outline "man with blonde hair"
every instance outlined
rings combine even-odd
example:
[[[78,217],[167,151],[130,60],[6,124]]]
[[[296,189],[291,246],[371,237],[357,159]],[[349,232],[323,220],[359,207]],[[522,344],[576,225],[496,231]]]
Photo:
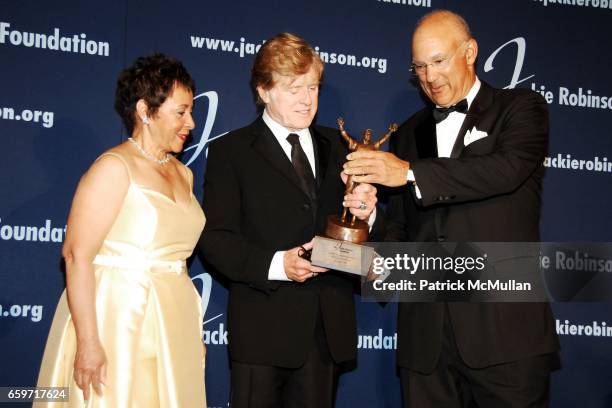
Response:
[[[388,204],[388,240],[450,242],[538,242],[543,163],[548,141],[548,114],[546,101],[537,93],[523,89],[502,90],[494,88],[477,78],[475,67],[478,45],[464,19],[453,12],[440,10],[429,13],[419,21],[412,37],[412,69],[423,93],[432,104],[415,114],[399,128],[392,142],[392,152],[351,152],[345,171],[357,182],[377,183],[396,188]],[[398,355],[404,402],[406,407],[548,407],[550,371],[556,366],[559,344],[549,303],[481,303],[441,302],[437,303],[400,303],[398,317]]]
[[[289,33],[281,33],[266,41],[257,54],[253,65],[251,83],[258,105],[264,108],[261,116],[248,126],[230,133],[212,144],[209,151],[204,190],[204,206],[207,222],[202,238],[205,259],[230,280],[229,319],[229,343],[231,363],[231,407],[304,407],[321,408],[333,406],[339,364],[355,359],[357,338],[352,283],[346,274],[316,267],[298,255],[305,249],[310,249],[313,236],[324,231],[327,216],[341,213],[345,188],[340,175],[347,150],[342,144],[338,131],[312,124],[318,105],[318,94],[324,65],[314,50],[301,38]],[[376,202],[375,188],[364,183],[344,200],[344,205],[361,220],[370,220]]]

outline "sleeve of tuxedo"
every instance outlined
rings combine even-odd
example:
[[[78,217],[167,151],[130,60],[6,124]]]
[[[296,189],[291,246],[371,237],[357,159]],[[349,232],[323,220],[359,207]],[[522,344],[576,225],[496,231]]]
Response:
[[[206,218],[206,224],[199,243],[200,250],[206,262],[231,280],[244,283],[267,292],[279,283],[268,282],[268,271],[275,251],[264,249],[252,242],[247,241],[241,231],[241,186],[234,167],[235,156],[229,151],[228,146],[214,143],[209,148],[205,175],[203,205]]]
[[[492,152],[484,155],[465,156],[457,158],[434,158],[414,161],[411,165],[422,196],[422,205],[449,204],[483,199],[512,192],[523,183],[541,166],[548,147],[548,109],[545,101],[538,93],[519,93],[510,103],[504,114],[502,128],[496,135],[496,146]]]
[[[384,211],[382,207],[377,204],[376,212],[376,216],[373,224],[369,233],[369,241],[374,242],[383,241],[385,236],[386,228],[386,223]]]
[[[411,185],[400,188],[395,188],[391,189],[382,187],[380,190],[381,196],[381,201],[386,204],[384,215],[384,223],[385,229],[382,241],[393,242],[402,242],[407,240],[407,216],[405,208],[406,189],[412,189]],[[398,145],[401,140],[406,140],[405,135],[398,133],[393,135],[390,141],[389,151],[399,157],[402,157],[399,151],[401,149]]]

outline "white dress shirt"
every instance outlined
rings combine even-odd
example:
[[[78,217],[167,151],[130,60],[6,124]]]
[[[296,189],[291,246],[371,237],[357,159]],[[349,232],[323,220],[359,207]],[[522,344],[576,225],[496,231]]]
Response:
[[[444,157],[449,158],[461,127],[467,114],[453,111],[442,121],[436,124],[436,132],[438,157]],[[469,108],[480,88],[481,83],[477,77],[475,82],[465,98]]]
[[[303,129],[296,131],[290,131],[276,121],[268,114],[267,110],[263,111],[262,118],[264,122],[272,132],[290,161],[291,161],[291,145],[286,139],[290,133],[294,133],[298,135],[300,144],[306,155],[314,176],[316,177],[316,171],[314,149],[312,137],[308,128]],[[277,251],[273,257],[269,268],[268,277],[269,280],[274,280],[289,281],[284,268],[284,256],[286,251]],[[375,208],[368,220],[368,224],[371,229],[376,217],[376,210]]]
[[[316,170],[313,144],[312,137],[308,128],[297,131],[290,131],[270,117],[266,109],[261,116],[264,122],[272,132],[275,137],[290,161],[291,161],[291,145],[286,139],[289,134],[294,133],[298,135],[300,144],[306,155],[314,176],[316,177]],[[274,280],[289,281],[284,268],[284,255],[286,251],[277,251],[273,257],[269,268],[268,277],[269,280]]]
[[[436,133],[438,157],[449,158],[461,127],[466,117],[466,114],[461,112],[453,111],[443,120],[436,124]],[[481,83],[477,77],[476,78],[475,82],[468,93],[465,98],[469,109],[481,86]],[[421,199],[421,194],[416,181],[415,176],[412,170],[409,170],[407,178],[409,182],[414,183],[417,198]]]
[[[309,129],[307,128],[297,131],[290,131],[270,117],[270,116],[265,109],[261,117],[265,123],[272,132],[290,161],[291,161],[291,144],[287,140],[288,134],[293,133],[298,135],[300,144],[305,153],[313,173],[316,179],[315,158],[313,143]]]

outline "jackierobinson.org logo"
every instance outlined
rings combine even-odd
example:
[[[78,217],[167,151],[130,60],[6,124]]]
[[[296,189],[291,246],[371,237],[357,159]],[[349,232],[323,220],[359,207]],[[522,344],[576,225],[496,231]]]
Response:
[[[29,318],[33,322],[38,322],[42,320],[43,314],[43,305],[37,305],[23,304],[25,305],[14,304],[9,306],[0,304],[0,319],[5,318]]]
[[[601,322],[594,321],[584,324],[576,324],[567,319],[564,320],[556,319],[556,330],[558,335],[565,336],[609,337],[612,337],[612,326],[610,326],[604,321],[599,321]]]
[[[190,45],[194,48],[217,52],[233,53],[242,58],[249,55],[255,55],[259,50],[265,41],[258,43],[249,42],[244,37],[240,37],[239,42],[230,40],[190,35]],[[386,74],[388,67],[388,60],[384,58],[368,56],[359,57],[353,54],[342,52],[330,52],[321,50],[318,46],[313,47],[324,63],[329,64],[368,69],[372,69],[382,74]]]
[[[215,326],[209,327],[206,325],[204,325],[203,340],[206,345],[228,345],[228,332],[223,321]]]
[[[544,167],[550,168],[572,170],[593,172],[612,173],[612,161],[608,161],[608,157],[603,157],[601,158],[597,156],[587,159],[576,159],[571,154],[561,153],[557,153],[556,155],[546,156],[544,160]]]
[[[608,8],[608,9],[612,8],[612,0],[532,0],[541,3],[546,7],[550,5],[557,5],[572,6],[585,7],[600,8],[604,9]]]
[[[54,124],[54,112],[29,109],[24,109],[19,111],[12,107],[0,107],[0,119],[5,120],[39,123],[46,128],[51,128]]]

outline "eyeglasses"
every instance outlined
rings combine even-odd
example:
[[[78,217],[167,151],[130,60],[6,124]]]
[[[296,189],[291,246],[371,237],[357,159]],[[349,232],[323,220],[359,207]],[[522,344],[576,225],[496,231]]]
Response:
[[[422,76],[426,75],[427,69],[430,66],[437,71],[446,69],[448,66],[451,60],[463,46],[467,44],[467,41],[465,41],[455,49],[452,55],[443,58],[439,58],[430,63],[421,64],[411,63],[409,71],[415,76]]]

